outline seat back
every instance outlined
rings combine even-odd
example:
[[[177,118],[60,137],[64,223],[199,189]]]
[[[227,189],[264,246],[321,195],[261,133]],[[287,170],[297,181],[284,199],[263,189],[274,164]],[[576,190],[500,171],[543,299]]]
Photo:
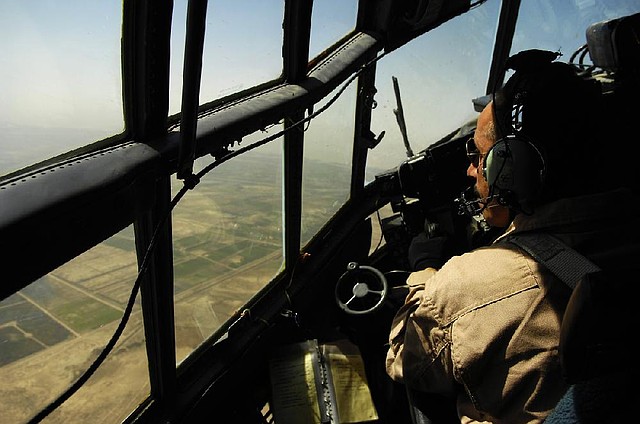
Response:
[[[561,363],[565,379],[570,383],[578,383],[609,374],[622,373],[627,374],[638,367],[634,361],[635,353],[632,347],[640,321],[638,306],[640,282],[640,274],[629,270],[621,271],[602,271],[586,275],[578,284],[572,294],[565,312],[561,329],[559,349]]]
[[[587,274],[577,285],[572,294],[563,318],[560,337],[559,352],[564,378],[572,385],[546,420],[546,424],[567,423],[605,422],[609,423],[626,422],[637,415],[635,408],[640,400],[640,390],[636,385],[639,369],[634,348],[640,322],[640,313],[637,302],[640,297],[640,274],[638,270],[618,270]]]

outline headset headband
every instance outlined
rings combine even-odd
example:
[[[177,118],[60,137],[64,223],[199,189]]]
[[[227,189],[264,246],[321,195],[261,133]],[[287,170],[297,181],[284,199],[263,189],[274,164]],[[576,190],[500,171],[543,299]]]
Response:
[[[493,111],[498,140],[512,134],[519,134],[523,128],[522,114],[531,87],[537,78],[559,57],[561,53],[542,50],[533,49],[520,52],[508,58],[505,64],[505,71],[514,70],[515,72],[501,89],[493,91]]]

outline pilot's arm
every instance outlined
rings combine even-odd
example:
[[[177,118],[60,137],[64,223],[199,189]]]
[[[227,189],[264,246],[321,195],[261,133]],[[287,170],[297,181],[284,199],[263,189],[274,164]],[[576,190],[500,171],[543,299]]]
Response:
[[[454,394],[455,381],[453,365],[451,359],[450,327],[440,328],[435,317],[429,314],[436,311],[423,302],[424,287],[430,277],[437,272],[433,267],[421,271],[412,273],[406,283],[411,287],[405,303],[398,311],[393,321],[390,334],[390,347],[387,354],[386,363],[387,374],[395,381],[403,383],[410,387],[427,392],[436,392],[442,394]]]

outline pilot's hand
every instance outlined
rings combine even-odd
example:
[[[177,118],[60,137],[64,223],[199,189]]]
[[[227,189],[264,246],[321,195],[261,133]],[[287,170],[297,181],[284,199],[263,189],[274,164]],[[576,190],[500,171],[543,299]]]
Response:
[[[437,236],[429,237],[423,232],[413,238],[409,246],[408,255],[409,263],[413,271],[425,269],[429,267],[438,269],[445,263],[445,245],[447,240],[447,236]]]

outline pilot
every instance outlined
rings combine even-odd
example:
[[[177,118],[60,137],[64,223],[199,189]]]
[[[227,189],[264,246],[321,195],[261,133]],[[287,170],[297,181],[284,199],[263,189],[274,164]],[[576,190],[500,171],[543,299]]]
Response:
[[[473,179],[477,199],[465,205],[481,215],[491,227],[505,229],[491,244],[441,262],[443,241],[423,237],[412,248],[412,263],[424,268],[413,272],[408,279],[409,292],[392,323],[386,369],[390,377],[417,392],[437,393],[453,400],[458,420],[462,422],[532,423],[544,421],[568,389],[562,373],[558,350],[561,321],[572,289],[544,264],[507,239],[519,234],[548,234],[584,256],[594,265],[606,269],[627,267],[640,257],[640,228],[629,223],[639,221],[638,200],[632,189],[620,187],[623,183],[612,166],[607,165],[608,159],[624,159],[624,148],[617,154],[614,146],[619,140],[607,139],[607,110],[599,83],[580,75],[572,65],[557,61],[558,53],[530,49],[508,58],[507,68],[515,71],[503,87],[495,91],[490,102],[479,115],[474,137],[468,141],[467,152],[470,162],[466,175]]]

